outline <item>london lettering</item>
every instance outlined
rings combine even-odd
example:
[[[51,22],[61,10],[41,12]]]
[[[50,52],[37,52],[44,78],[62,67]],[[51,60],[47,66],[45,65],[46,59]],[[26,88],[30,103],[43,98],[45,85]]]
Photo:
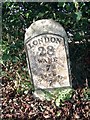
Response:
[[[38,39],[32,40],[28,43],[28,45],[30,49],[37,45],[44,43],[55,43],[60,44],[60,43],[62,39],[63,38],[53,37],[48,37],[44,36]]]

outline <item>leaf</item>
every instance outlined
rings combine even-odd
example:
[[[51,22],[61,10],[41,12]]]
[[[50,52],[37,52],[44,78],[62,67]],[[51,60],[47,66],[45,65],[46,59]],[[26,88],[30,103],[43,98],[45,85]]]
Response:
[[[82,17],[82,12],[81,11],[78,11],[74,13],[78,16],[76,18],[78,22]]]
[[[29,13],[27,13],[26,16],[27,19],[29,17]]]
[[[81,39],[81,37],[80,33],[77,32],[74,36],[74,39],[78,41],[82,40]]]
[[[57,98],[55,103],[56,103],[57,106],[60,106],[60,100],[64,101],[65,100],[70,99],[71,95],[72,89],[68,88],[70,89],[65,89],[60,91],[59,93],[60,93]]]

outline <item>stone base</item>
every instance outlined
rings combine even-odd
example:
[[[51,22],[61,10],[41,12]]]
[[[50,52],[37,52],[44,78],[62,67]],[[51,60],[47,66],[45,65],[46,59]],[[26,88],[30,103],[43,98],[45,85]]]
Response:
[[[49,89],[39,89],[35,90],[33,94],[35,98],[42,100],[54,100],[58,98],[59,96],[60,99],[64,99],[68,94],[71,94],[69,93],[73,90],[69,87],[65,88],[61,88]]]

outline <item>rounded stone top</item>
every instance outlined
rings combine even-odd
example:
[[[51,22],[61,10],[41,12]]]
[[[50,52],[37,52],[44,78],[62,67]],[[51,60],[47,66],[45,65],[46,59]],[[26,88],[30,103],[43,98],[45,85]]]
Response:
[[[66,37],[67,37],[66,33],[64,29],[59,23],[54,21],[55,20],[49,19],[44,19],[36,21],[35,22],[30,25],[30,26],[26,31],[25,36],[25,40],[29,39],[27,38],[32,38],[38,35],[46,33],[50,33],[60,35],[65,38]]]

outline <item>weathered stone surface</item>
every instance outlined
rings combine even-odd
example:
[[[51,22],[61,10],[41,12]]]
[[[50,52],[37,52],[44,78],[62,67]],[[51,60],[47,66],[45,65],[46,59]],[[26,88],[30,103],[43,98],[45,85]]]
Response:
[[[64,29],[60,24],[56,22],[51,19],[45,19],[43,20],[39,20],[35,22],[26,30],[25,39],[25,43],[27,54],[27,59],[29,67],[29,72],[31,73],[31,77],[33,81],[35,89],[46,89],[51,88],[66,87],[70,86],[69,75],[69,69],[68,50],[67,37],[66,33]]]

